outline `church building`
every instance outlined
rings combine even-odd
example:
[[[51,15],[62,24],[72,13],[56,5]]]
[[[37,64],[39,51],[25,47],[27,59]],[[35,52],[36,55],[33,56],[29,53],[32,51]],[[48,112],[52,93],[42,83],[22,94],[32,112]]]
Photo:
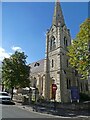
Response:
[[[45,59],[40,60],[36,62],[29,64],[31,68],[30,70],[30,74],[31,86],[33,87],[37,87],[39,91],[39,95],[42,95],[45,99],[50,100],[54,99],[58,102],[69,102],[70,100],[70,87],[75,86],[80,86],[79,77],[76,73],[76,71],[71,68],[69,64],[69,58],[67,55],[68,50],[67,48],[70,44],[71,46],[71,40],[70,31],[67,27],[65,23],[65,22],[61,6],[59,1],[57,0],[55,4],[55,6],[53,18],[51,27],[48,30],[46,34],[46,44]],[[52,85],[56,85],[56,88],[55,95],[53,95]]]

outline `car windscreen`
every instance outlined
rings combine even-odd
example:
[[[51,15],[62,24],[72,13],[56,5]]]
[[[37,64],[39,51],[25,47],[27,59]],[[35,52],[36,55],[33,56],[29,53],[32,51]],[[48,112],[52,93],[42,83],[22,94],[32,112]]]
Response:
[[[6,93],[0,93],[0,96],[10,96]]]

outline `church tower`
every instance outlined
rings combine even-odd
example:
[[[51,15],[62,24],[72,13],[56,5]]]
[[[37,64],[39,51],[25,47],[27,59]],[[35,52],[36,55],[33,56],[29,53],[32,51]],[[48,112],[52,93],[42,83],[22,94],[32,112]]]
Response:
[[[46,58],[44,63],[45,79],[45,96],[48,100],[52,99],[52,94],[53,96],[52,89],[52,84],[56,84],[57,88],[56,93],[56,101],[61,102],[68,102],[70,98],[69,87],[74,85],[75,84],[72,80],[73,77],[72,70],[69,66],[67,52],[67,47],[71,44],[71,40],[70,33],[69,29],[67,29],[64,19],[61,7],[59,0],[56,0],[55,5],[54,13],[51,27],[50,28],[47,32],[46,37]]]

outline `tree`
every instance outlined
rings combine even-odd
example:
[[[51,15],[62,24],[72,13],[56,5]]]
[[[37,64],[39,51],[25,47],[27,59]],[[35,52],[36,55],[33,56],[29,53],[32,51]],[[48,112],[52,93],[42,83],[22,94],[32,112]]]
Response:
[[[20,87],[20,88],[24,87],[29,86],[29,66],[26,65],[26,60],[27,56],[23,54],[25,53],[24,52],[20,52],[16,51],[15,53],[10,56],[10,58],[6,58],[3,60],[2,67],[2,79],[5,86],[5,87],[9,89],[12,88],[12,98],[13,96],[13,88],[16,87]]]
[[[0,61],[0,85],[2,85],[2,65]],[[1,90],[2,90],[1,86],[0,89]]]
[[[90,71],[90,53],[89,49],[90,37],[90,19],[87,19],[81,24],[80,29],[80,30],[76,37],[72,42],[71,46],[68,47],[68,56],[70,57],[69,61],[72,67],[74,67],[78,72],[81,76],[82,79],[87,79]]]

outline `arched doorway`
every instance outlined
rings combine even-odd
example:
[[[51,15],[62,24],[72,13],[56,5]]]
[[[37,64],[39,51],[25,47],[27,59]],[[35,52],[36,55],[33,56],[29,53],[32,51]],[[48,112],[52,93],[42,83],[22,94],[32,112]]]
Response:
[[[52,85],[55,84],[55,78],[52,77],[50,80],[50,97],[51,101],[53,98]]]

